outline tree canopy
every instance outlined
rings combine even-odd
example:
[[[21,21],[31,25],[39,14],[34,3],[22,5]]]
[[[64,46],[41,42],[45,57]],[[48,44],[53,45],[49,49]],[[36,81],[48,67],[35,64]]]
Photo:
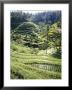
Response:
[[[15,12],[11,12],[11,39],[19,43],[23,43],[21,44],[26,45],[33,48],[39,48],[41,50],[47,50],[49,48],[53,48],[55,49],[57,54],[61,55],[61,12],[59,11],[51,11],[45,12],[34,14],[27,13],[23,12],[18,12],[19,11]]]

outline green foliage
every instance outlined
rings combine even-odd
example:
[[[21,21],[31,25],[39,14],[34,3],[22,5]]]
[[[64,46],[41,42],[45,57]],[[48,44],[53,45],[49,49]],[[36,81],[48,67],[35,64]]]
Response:
[[[32,52],[31,50],[31,53],[37,55],[38,51],[39,52],[38,48],[31,48]]]
[[[30,21],[31,14],[25,13],[24,13],[21,11],[15,11],[17,12],[13,11],[11,13],[11,29],[13,30],[14,29],[19,25],[24,22]]]
[[[60,73],[52,72],[40,69],[32,67],[31,66],[20,63],[17,62],[17,63],[14,62],[11,70],[11,74],[12,74],[11,78],[14,79],[60,79],[61,78]]]
[[[49,38],[49,44],[50,44],[52,48],[53,46],[56,50],[56,54],[60,55],[61,57],[61,31],[58,30],[62,30],[58,28],[57,25],[59,23],[56,23],[52,25],[50,29],[48,34]]]
[[[16,12],[16,15],[13,11],[11,14],[11,28],[12,26],[11,35],[11,55],[11,78],[14,79],[61,79],[61,19],[60,21],[61,15],[60,17],[60,12],[54,12],[56,13],[49,12],[52,16],[46,13],[41,13],[37,15],[38,14],[34,15],[36,16],[25,13],[19,12],[21,13]],[[45,65],[48,65],[53,66],[53,69],[49,70],[50,69],[45,69]],[[35,16],[35,20],[31,20],[34,18]],[[15,22],[14,24],[14,20],[15,18]],[[37,67],[36,65],[37,63]],[[41,66],[39,66],[40,64]],[[44,66],[42,66],[43,64]],[[38,16],[40,17],[37,17]],[[40,68],[41,67],[43,68]]]
[[[23,23],[17,27],[13,32],[12,30],[12,38],[11,36],[12,40],[13,40],[19,43],[26,44],[27,44],[27,43],[31,45],[33,43],[37,43],[38,39],[38,33],[37,33],[39,29],[37,25],[31,22],[25,22]]]
[[[60,65],[61,63],[60,59],[54,58],[53,56],[47,55],[43,55],[39,54],[38,55],[39,51],[37,48],[35,49],[30,48],[14,42],[12,42],[11,45],[11,78],[14,79],[51,79],[49,78],[54,79],[60,79],[61,77],[61,76],[60,72],[48,71],[49,70],[40,69],[36,67],[34,67],[30,65],[29,64],[30,63],[36,64],[34,63],[44,64],[57,65],[61,67]],[[27,64],[25,63],[29,63]]]

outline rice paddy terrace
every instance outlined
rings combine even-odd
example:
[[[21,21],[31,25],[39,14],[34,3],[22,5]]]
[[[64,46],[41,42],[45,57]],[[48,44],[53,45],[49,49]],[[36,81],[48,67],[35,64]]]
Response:
[[[61,79],[61,59],[51,56],[53,55],[47,54],[46,54],[44,50],[38,50],[40,51],[36,54],[35,55],[34,50],[28,47],[24,46],[14,43],[12,43],[11,46],[11,79]]]

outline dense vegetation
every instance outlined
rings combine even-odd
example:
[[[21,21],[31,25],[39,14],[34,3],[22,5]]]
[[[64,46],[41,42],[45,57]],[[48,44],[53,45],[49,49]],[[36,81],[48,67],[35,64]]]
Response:
[[[60,79],[61,77],[61,12],[59,11],[43,12],[39,12],[35,14],[31,13],[26,13],[21,11],[17,11],[15,12],[11,12],[11,78],[14,79]]]

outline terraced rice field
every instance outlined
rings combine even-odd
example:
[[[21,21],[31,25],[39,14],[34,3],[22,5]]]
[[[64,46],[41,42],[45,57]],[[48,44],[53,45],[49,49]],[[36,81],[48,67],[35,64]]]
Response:
[[[15,43],[11,44],[11,79],[61,79],[61,59],[56,58],[52,56],[49,54],[41,53],[43,54],[39,53],[44,51],[40,51],[36,54],[34,54],[32,49],[28,47],[19,45]]]

